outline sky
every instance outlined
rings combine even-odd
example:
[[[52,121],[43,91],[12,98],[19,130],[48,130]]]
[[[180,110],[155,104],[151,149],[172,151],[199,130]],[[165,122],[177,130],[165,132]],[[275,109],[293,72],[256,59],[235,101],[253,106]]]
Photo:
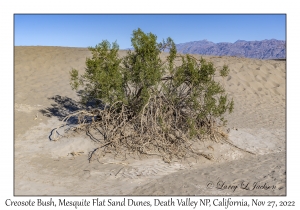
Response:
[[[64,15],[50,14],[46,15],[14,14],[14,46],[56,46],[79,47],[85,47],[94,46],[104,40],[111,42],[117,41],[121,50],[131,48],[131,39],[133,31],[139,28],[146,33],[150,32],[157,35],[157,41],[159,42],[169,37],[177,44],[193,41],[206,40],[216,43],[223,42],[234,42],[238,40],[255,41],[260,41],[266,39],[271,39],[286,40],[286,14],[273,14],[260,15],[256,14],[246,15],[228,15],[186,14],[160,15],[154,14],[150,15],[108,14],[82,14],[72,15],[68,14]]]

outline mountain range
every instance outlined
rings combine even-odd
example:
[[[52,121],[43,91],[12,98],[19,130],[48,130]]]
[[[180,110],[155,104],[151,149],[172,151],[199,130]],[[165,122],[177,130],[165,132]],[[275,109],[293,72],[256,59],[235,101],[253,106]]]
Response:
[[[233,43],[224,42],[218,43],[214,43],[207,40],[195,41],[184,43],[178,44],[176,45],[178,53],[189,54],[215,55],[220,56],[232,56],[252,58],[261,59],[286,59],[286,41],[281,40],[271,39],[272,40],[252,41],[239,40]]]

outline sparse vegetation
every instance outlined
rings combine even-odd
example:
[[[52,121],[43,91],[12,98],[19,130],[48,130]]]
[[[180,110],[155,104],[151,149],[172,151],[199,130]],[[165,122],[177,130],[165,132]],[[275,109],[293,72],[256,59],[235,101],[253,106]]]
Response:
[[[193,142],[209,140],[217,142],[221,140],[226,141],[227,135],[221,130],[225,122],[224,116],[226,112],[232,113],[234,105],[233,100],[229,100],[222,85],[214,80],[217,73],[213,64],[203,59],[199,60],[190,55],[178,55],[173,40],[169,38],[159,44],[155,35],[151,33],[145,34],[142,29],[134,30],[131,40],[134,49],[129,51],[125,57],[121,58],[117,55],[119,48],[117,44],[104,41],[94,47],[89,48],[92,54],[92,58],[87,58],[85,73],[81,76],[75,68],[70,72],[72,89],[78,90],[82,86],[81,99],[83,103],[93,100],[98,104],[94,108],[78,111],[64,118],[65,123],[72,117],[77,117],[78,125],[73,130],[84,131],[95,141],[99,142],[99,147],[89,154],[91,158],[98,153],[112,152],[118,155],[143,154],[161,156],[165,162],[170,162],[175,158],[181,158],[193,155],[197,156],[202,155],[193,148]],[[218,74],[223,77],[228,76],[229,70],[227,65]],[[159,55],[167,49],[169,53],[167,59],[163,62]]]

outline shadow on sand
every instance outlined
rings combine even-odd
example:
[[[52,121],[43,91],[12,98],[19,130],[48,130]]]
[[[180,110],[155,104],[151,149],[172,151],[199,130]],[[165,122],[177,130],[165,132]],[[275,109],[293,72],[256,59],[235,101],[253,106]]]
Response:
[[[44,109],[38,110],[45,116],[50,117],[54,116],[58,118],[60,120],[62,120],[67,116],[72,113],[83,109],[87,109],[87,106],[84,105],[68,97],[63,97],[59,95],[57,95],[55,96],[47,99],[52,100],[56,103],[52,103],[51,106]]]
[[[91,111],[91,109],[101,109],[103,110],[105,106],[104,105],[101,101],[97,101],[93,100],[94,101],[89,101],[85,104],[79,102],[72,99],[72,98],[60,96],[61,95],[57,95],[47,99],[54,101],[55,102],[51,104],[51,107],[48,107],[44,109],[39,110],[39,112],[48,117],[56,117],[61,121],[71,114],[82,110]],[[65,122],[66,124],[65,125],[58,127],[61,128],[67,126],[72,127],[78,124],[78,116],[74,115],[76,116],[72,116]],[[51,132],[49,136],[49,140],[51,141],[53,140],[52,135],[53,137],[54,132],[58,135],[60,135],[58,131],[56,130],[59,128],[54,128]],[[86,134],[94,141],[98,142],[99,140],[92,135],[88,130]],[[87,118],[87,122],[92,120],[88,116]]]

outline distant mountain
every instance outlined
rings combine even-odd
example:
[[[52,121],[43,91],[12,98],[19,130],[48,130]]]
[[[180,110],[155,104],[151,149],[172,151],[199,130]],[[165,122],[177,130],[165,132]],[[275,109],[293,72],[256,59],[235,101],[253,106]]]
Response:
[[[189,54],[216,55],[219,56],[232,56],[252,58],[261,59],[286,59],[286,42],[281,40],[271,39],[272,40],[253,41],[249,41],[239,40],[234,43],[223,42],[219,43],[214,43],[206,40],[189,42],[176,45],[178,53]]]

